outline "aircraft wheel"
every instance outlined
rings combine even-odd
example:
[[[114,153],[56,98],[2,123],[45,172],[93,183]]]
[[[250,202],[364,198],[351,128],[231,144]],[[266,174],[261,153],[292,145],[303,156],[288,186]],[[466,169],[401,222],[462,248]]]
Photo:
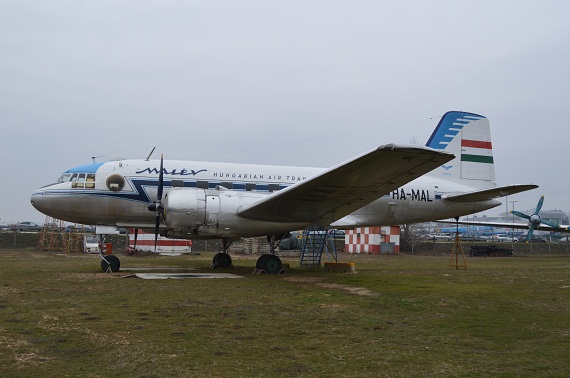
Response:
[[[262,266],[261,269],[262,269],[268,274],[279,274],[279,273],[282,269],[282,263],[279,257],[274,255],[266,255],[262,262]]]
[[[105,257],[106,261],[102,259],[101,262],[101,268],[103,272],[107,272],[110,268],[111,272],[117,272],[120,268],[120,262],[119,258],[113,255],[106,255]]]
[[[268,256],[272,256],[268,254],[265,254],[261,256],[257,259],[256,265],[256,269],[264,269],[265,260]]]
[[[213,260],[212,267],[217,268],[228,268],[232,266],[232,260],[230,255],[226,253],[218,253],[214,256]]]

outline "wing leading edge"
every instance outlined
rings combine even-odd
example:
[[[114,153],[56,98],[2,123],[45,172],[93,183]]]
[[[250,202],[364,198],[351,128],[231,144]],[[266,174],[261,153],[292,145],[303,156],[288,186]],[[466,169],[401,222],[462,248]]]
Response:
[[[277,192],[261,200],[246,206],[238,211],[238,215],[246,218],[276,222],[291,222],[310,223],[316,226],[325,226],[345,216],[401,186],[453,159],[453,155],[427,148],[411,146],[399,146],[388,144],[331,168],[315,176]]]

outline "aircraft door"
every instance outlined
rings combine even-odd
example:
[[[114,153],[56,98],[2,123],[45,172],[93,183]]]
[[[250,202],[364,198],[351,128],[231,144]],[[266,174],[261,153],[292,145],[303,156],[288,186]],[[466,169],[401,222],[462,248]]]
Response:
[[[217,226],[220,216],[220,201],[218,193],[213,191],[206,194],[206,211],[205,213],[206,217],[205,221],[207,225],[212,226]]]

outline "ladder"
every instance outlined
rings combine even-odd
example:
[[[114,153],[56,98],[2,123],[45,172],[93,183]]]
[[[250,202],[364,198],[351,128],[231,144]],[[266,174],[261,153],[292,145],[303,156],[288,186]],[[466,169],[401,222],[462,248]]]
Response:
[[[301,268],[306,267],[310,268],[321,265],[321,260],[323,252],[327,253],[332,258],[337,262],[337,254],[334,235],[335,235],[335,230],[303,230],[302,239],[300,265]]]
[[[60,251],[64,249],[65,239],[65,235],[63,227],[63,221],[47,216],[42,229],[39,235],[39,240],[37,248],[43,251]]]

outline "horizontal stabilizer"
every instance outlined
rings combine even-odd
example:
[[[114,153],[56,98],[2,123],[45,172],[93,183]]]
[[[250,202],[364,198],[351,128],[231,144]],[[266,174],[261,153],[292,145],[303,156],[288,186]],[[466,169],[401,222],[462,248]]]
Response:
[[[376,149],[327,170],[317,175],[268,196],[239,210],[238,215],[245,218],[277,222],[295,222],[325,226],[364,206],[403,185],[453,159],[453,155],[427,148],[413,146],[407,147],[390,144],[381,146]]]
[[[449,194],[442,197],[443,200],[454,202],[472,202],[490,200],[501,197],[514,194],[521,192],[530,190],[538,188],[538,186],[533,184],[527,184],[523,185],[511,185],[482,190],[467,193],[455,194]]]

